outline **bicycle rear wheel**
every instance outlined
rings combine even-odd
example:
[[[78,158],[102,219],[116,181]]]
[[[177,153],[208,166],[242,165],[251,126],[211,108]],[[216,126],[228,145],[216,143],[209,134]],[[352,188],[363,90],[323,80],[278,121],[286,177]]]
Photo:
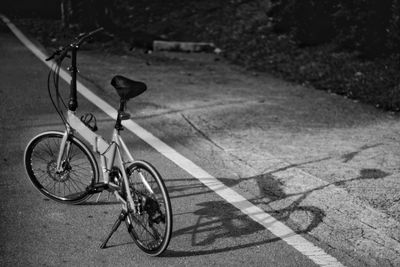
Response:
[[[142,251],[152,256],[157,256],[164,252],[168,245],[171,237],[172,227],[172,211],[169,196],[167,190],[161,177],[158,173],[155,168],[148,163],[143,161],[136,161],[127,168],[127,172],[131,194],[135,204],[136,212],[129,212],[126,221],[128,231],[135,242]]]
[[[25,151],[24,158],[24,162],[27,174],[34,186],[43,194],[51,199],[59,202],[73,204],[78,204],[86,200],[91,196],[86,189],[90,185],[98,181],[99,174],[96,160],[91,152],[80,140],[73,136],[70,136],[67,141],[69,145],[70,150],[64,154],[62,161],[62,172],[56,172],[57,166],[57,158],[60,150],[60,146],[64,133],[56,131],[49,131],[40,134],[32,139],[29,143]]]

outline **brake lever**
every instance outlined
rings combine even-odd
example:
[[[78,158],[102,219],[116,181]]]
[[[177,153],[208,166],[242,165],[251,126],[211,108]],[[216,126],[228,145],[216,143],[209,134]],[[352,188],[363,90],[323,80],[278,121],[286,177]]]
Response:
[[[55,56],[54,54],[49,57],[45,59],[45,61],[49,61],[53,59]]]
[[[88,33],[83,32],[81,33],[76,37],[75,36],[75,40],[78,40],[87,34]]]
[[[93,35],[105,29],[102,27],[101,27],[87,33],[82,33],[76,38],[77,40],[74,44],[74,45],[79,46],[85,41],[89,39],[89,40],[93,40]]]
[[[45,59],[45,61],[48,61],[54,58],[55,58],[55,56],[60,54],[64,49],[64,47],[60,47],[54,51],[51,56]]]
[[[50,57],[46,58],[45,61],[49,61],[57,57],[57,56],[61,56],[60,57],[56,59],[59,60],[62,55],[62,59],[66,57],[68,58],[72,58],[71,57],[68,53],[67,49],[65,47],[61,47],[59,48],[55,51],[53,53]]]
[[[86,39],[93,40],[92,34],[93,35],[98,32],[104,30],[103,26],[99,28],[94,30],[88,33],[81,33],[76,37],[75,38],[76,41],[69,45],[70,46],[78,48]],[[62,55],[61,60],[66,57],[71,58],[71,56],[67,54],[68,47],[67,48],[63,47],[61,47],[55,51],[51,56],[45,59],[45,61],[48,61],[53,59],[57,56],[61,54]],[[58,61],[61,58],[57,58]]]

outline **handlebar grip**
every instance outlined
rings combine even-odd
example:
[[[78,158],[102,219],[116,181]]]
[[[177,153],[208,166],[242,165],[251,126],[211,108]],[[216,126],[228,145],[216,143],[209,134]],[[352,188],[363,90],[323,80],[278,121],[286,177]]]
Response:
[[[103,30],[105,29],[102,27],[100,27],[88,33],[88,36],[90,36],[94,34]]]
[[[69,50],[68,49],[64,49],[61,53],[59,59],[61,61],[66,57],[68,57],[68,54]]]
[[[63,47],[53,52],[53,54],[52,55],[45,59],[45,61],[49,61],[55,58],[56,58],[56,60],[60,62],[66,57],[71,57],[68,55],[69,49],[70,51],[69,47]]]
[[[75,44],[79,46],[81,44],[88,38],[93,35],[97,33],[98,32],[102,31],[105,28],[101,27],[99,28],[94,30],[88,33],[84,34],[83,35]]]

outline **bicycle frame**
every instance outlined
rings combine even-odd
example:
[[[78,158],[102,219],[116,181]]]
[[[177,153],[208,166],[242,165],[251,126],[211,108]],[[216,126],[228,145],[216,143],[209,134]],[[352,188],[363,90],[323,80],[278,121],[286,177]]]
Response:
[[[134,162],[134,160],[120,134],[122,129],[120,113],[118,113],[116,126],[112,133],[111,144],[104,140],[101,136],[96,134],[74,114],[78,106],[77,95],[77,54],[80,44],[89,36],[100,30],[100,28],[88,34],[75,43],[70,45],[66,51],[71,51],[71,65],[69,69],[71,73],[70,94],[68,106],[66,129],[60,145],[60,151],[57,160],[57,172],[62,172],[64,167],[63,164],[63,158],[68,159],[70,150],[68,138],[76,132],[81,136],[93,147],[93,151],[99,154],[103,178],[102,184],[107,189],[114,192],[118,200],[124,203],[124,209],[133,208],[136,213],[136,208],[133,201],[126,172],[126,168],[128,164]],[[123,182],[127,192],[127,200],[126,202],[118,192],[119,186],[109,180],[109,174],[113,166],[117,167],[122,171]],[[141,180],[150,193],[154,193],[144,176],[139,172]],[[122,103],[120,109],[125,106]],[[67,56],[65,51],[63,57]]]
[[[120,200],[124,205],[124,209],[129,210],[131,207],[136,213],[136,208],[133,201],[126,172],[126,168],[130,163],[135,162],[120,134],[118,129],[114,129],[112,135],[111,144],[104,140],[101,136],[96,134],[89,128],[77,117],[73,111],[68,111],[68,124],[64,136],[61,141],[60,150],[57,161],[57,171],[62,172],[63,168],[62,163],[64,158],[68,158],[69,152],[70,154],[69,147],[68,137],[76,132],[86,140],[92,147],[94,152],[98,153],[100,156],[100,161],[102,170],[103,184],[108,185],[108,190],[113,191],[118,200]],[[127,192],[127,199],[125,200],[118,192],[119,186],[109,180],[109,175],[110,171],[114,166],[118,167],[122,171],[123,182]],[[141,173],[140,174],[141,180],[148,190],[153,193],[151,187]]]

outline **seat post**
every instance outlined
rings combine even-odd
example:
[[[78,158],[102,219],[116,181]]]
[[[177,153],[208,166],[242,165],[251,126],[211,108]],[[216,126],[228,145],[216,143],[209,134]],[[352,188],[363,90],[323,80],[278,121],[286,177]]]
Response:
[[[124,112],[126,107],[126,100],[125,100],[121,98],[120,103],[119,112]]]
[[[115,130],[116,129],[119,131],[123,130],[123,126],[122,126],[121,122],[124,112],[126,105],[126,100],[125,100],[121,98],[120,102],[120,106],[119,106],[117,118],[115,126]]]

